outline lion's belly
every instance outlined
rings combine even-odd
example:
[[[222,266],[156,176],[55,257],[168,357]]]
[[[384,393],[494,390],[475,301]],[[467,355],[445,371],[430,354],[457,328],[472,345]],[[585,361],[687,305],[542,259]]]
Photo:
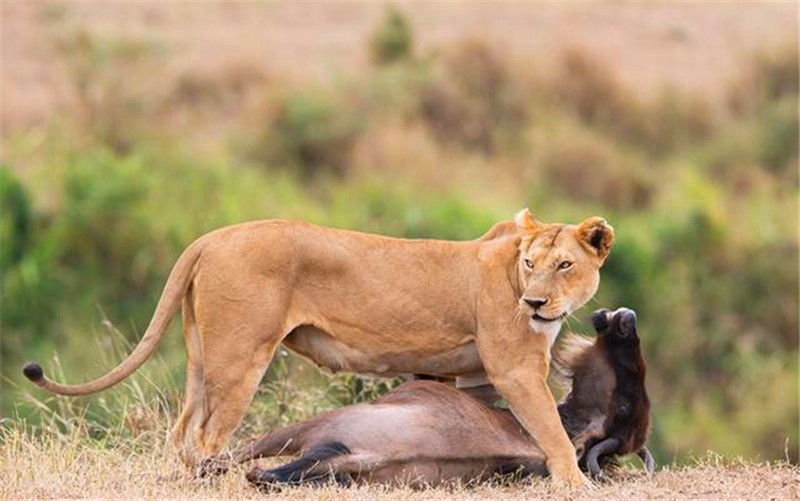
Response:
[[[313,326],[300,326],[284,339],[284,344],[293,351],[309,358],[318,364],[334,371],[346,371],[383,376],[390,376],[407,373],[416,373],[440,376],[454,376],[481,373],[483,369],[474,341],[454,346],[446,346],[429,353],[422,353],[418,350],[384,352],[369,351],[363,347],[348,345]]]

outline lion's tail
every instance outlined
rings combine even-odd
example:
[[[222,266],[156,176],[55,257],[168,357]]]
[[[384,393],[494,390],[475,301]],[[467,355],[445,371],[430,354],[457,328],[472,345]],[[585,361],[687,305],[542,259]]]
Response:
[[[73,396],[88,395],[111,387],[129,376],[141,366],[152,354],[159,344],[172,318],[177,311],[194,275],[194,267],[204,246],[204,239],[199,239],[186,249],[175,264],[165,285],[151,321],[144,335],[132,353],[120,364],[106,374],[99,378],[83,384],[69,385],[56,383],[46,378],[40,365],[36,363],[27,363],[23,369],[24,376],[40,387],[55,394]]]

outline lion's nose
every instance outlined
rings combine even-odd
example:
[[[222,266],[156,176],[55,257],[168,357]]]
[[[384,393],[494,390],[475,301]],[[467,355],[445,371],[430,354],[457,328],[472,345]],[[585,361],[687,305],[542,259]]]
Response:
[[[532,298],[534,299],[528,298],[524,298],[524,301],[530,306],[536,310],[537,309],[547,304],[548,300],[549,299]]]

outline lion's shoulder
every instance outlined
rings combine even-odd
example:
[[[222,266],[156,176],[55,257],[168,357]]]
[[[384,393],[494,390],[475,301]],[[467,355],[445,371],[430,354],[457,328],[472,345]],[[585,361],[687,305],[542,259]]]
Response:
[[[512,221],[502,221],[495,224],[485,233],[479,238],[479,241],[486,241],[505,237],[516,236],[518,233],[515,223]]]

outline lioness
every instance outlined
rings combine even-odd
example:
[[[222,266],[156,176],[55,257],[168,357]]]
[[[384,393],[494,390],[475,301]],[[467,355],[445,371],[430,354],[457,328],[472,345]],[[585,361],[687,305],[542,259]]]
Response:
[[[510,472],[526,476],[546,473],[542,452],[509,411],[492,406],[498,397],[490,385],[462,390],[434,381],[412,381],[402,385],[372,403],[357,404],[323,413],[310,419],[269,433],[228,454],[203,462],[202,474],[222,474],[231,466],[258,458],[300,454],[293,462],[269,470],[253,469],[246,477],[254,484],[271,488],[283,485],[317,484],[333,480],[341,484],[364,483],[406,484],[412,486],[434,486],[452,481],[473,482]],[[558,373],[571,382],[571,390],[558,406],[559,416],[591,476],[600,476],[602,463],[611,456],[637,453],[645,462],[647,472],[652,474],[655,464],[645,445],[650,425],[649,413],[650,405],[645,385],[645,363],[641,352],[635,312],[626,308],[614,311],[598,310],[591,317],[598,336],[593,340],[573,334],[556,353]]]
[[[242,418],[279,343],[327,368],[388,376],[401,373],[473,378],[486,376],[514,410],[515,415],[541,446],[553,478],[574,485],[587,483],[577,464],[575,452],[558,418],[555,401],[546,383],[551,347],[565,317],[587,302],[597,291],[600,269],[614,241],[614,229],[601,218],[592,217],[577,225],[538,223],[526,208],[513,221],[498,223],[479,239],[471,241],[405,240],[286,221],[260,221],[225,227],[209,233],[192,243],[175,264],[144,336],[126,360],[101,378],[79,385],[61,385],[44,378],[40,365],[27,364],[24,374],[42,388],[63,395],[87,395],[107,388],[129,376],[152,355],[182,302],[183,326],[188,358],[184,408],[172,432],[183,460],[189,465],[220,452]]]

